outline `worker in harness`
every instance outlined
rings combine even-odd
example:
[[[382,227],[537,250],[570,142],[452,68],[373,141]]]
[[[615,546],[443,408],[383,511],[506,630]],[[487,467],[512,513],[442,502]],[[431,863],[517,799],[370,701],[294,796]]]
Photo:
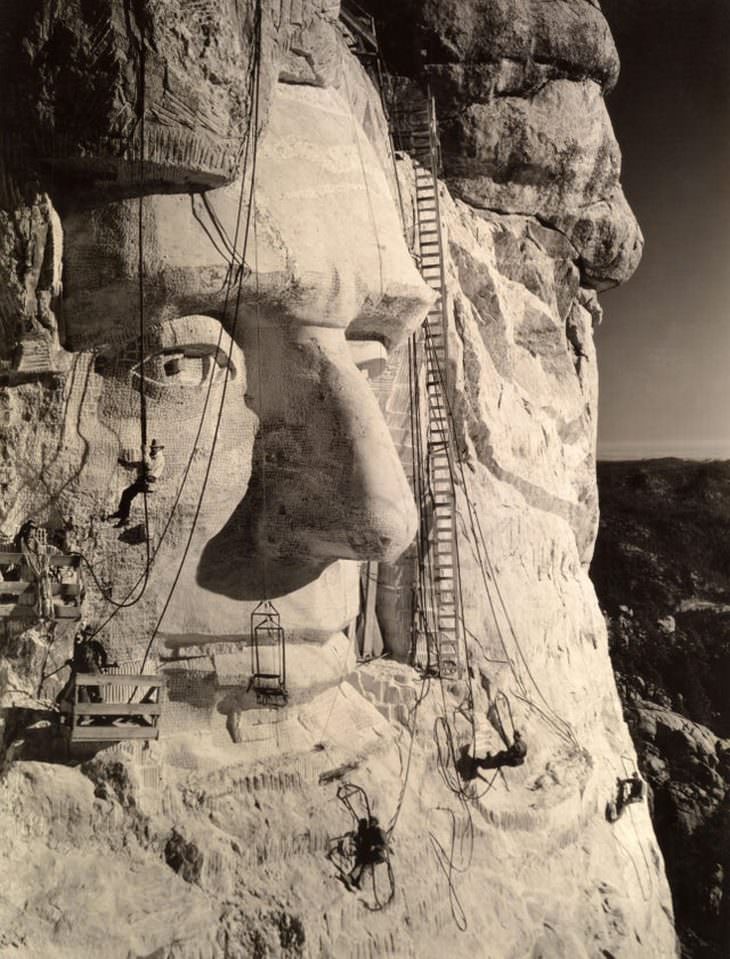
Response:
[[[641,802],[645,799],[645,784],[636,770],[629,778],[617,778],[616,783],[617,788],[616,799],[608,802],[606,808],[606,817],[609,822],[615,822],[623,813],[627,806],[634,803]]]
[[[484,759],[475,759],[474,764],[476,768],[495,769],[505,766],[510,766],[515,767],[524,764],[527,753],[527,745],[519,730],[515,730],[512,744],[505,750],[499,752],[494,755],[487,753]]]
[[[387,862],[389,851],[387,835],[380,825],[376,816],[358,819],[358,826],[354,836],[354,847],[355,863],[347,878],[348,885],[359,888],[363,872],[367,866],[373,869],[377,865]]]
[[[109,516],[108,519],[117,519],[116,528],[124,527],[128,524],[131,505],[136,496],[141,493],[150,493],[158,481],[165,467],[165,459],[162,453],[164,447],[158,444],[156,439],[153,439],[147,452],[143,453],[142,459],[137,465],[137,478],[122,493],[117,511]]]
[[[631,777],[622,779],[617,779],[617,809],[621,812],[626,805],[643,801],[645,794],[645,784],[635,770]]]

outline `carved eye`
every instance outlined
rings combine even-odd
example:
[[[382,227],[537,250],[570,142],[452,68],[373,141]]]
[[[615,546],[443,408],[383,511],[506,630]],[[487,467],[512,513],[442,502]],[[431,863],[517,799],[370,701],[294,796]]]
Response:
[[[108,346],[100,350],[95,359],[95,371],[101,375],[126,379],[135,389],[139,389],[141,379],[140,370],[143,361],[145,386],[158,396],[160,391],[172,388],[191,390],[205,390],[210,385],[222,384],[226,377],[230,380],[236,379],[238,371],[232,355],[241,356],[229,336],[222,328],[219,320],[211,316],[194,314],[168,320],[150,331],[150,340],[146,347],[144,360],[140,361],[140,340],[136,338],[128,339],[119,347]]]
[[[159,387],[172,387],[193,388],[205,386],[212,380],[213,384],[224,380],[228,368],[228,379],[235,379],[236,373],[234,365],[230,363],[226,352],[208,344],[186,344],[158,351],[149,355],[144,362],[144,380]],[[138,386],[140,365],[138,362],[130,371],[134,383]]]

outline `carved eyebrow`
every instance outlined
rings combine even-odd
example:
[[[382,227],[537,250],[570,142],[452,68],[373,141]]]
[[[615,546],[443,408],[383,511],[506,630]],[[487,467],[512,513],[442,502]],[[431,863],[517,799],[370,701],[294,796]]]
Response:
[[[126,336],[115,344],[107,343],[96,353],[95,366],[96,372],[104,374],[114,371],[124,376],[139,367],[143,354],[145,363],[165,355],[182,354],[187,358],[213,357],[218,366],[230,368],[231,374],[235,376],[235,365],[229,358],[232,354],[233,342],[217,317],[203,314],[191,314],[167,320],[149,330],[143,342],[139,336]]]

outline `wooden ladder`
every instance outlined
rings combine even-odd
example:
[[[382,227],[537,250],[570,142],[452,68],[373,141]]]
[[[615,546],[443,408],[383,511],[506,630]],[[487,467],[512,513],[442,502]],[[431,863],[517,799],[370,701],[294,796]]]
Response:
[[[427,409],[426,452],[432,522],[429,549],[434,581],[431,585],[436,607],[430,618],[436,629],[426,631],[426,641],[416,653],[416,665],[436,671],[442,676],[459,674],[460,670],[459,570],[456,537],[456,501],[453,474],[454,459],[446,390],[446,338],[447,324],[443,246],[438,190],[440,155],[434,100],[429,94],[424,107],[409,114],[409,123],[404,145],[415,162],[415,186],[417,257],[423,279],[438,296],[426,317],[423,328]]]

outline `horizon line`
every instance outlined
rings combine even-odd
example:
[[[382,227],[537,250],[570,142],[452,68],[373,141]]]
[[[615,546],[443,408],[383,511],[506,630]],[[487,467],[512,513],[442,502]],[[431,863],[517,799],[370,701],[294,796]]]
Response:
[[[596,459],[600,461],[615,460],[640,460],[672,458],[686,460],[730,460],[730,443],[724,442],[672,444],[635,442],[613,443],[599,443],[597,448]]]

